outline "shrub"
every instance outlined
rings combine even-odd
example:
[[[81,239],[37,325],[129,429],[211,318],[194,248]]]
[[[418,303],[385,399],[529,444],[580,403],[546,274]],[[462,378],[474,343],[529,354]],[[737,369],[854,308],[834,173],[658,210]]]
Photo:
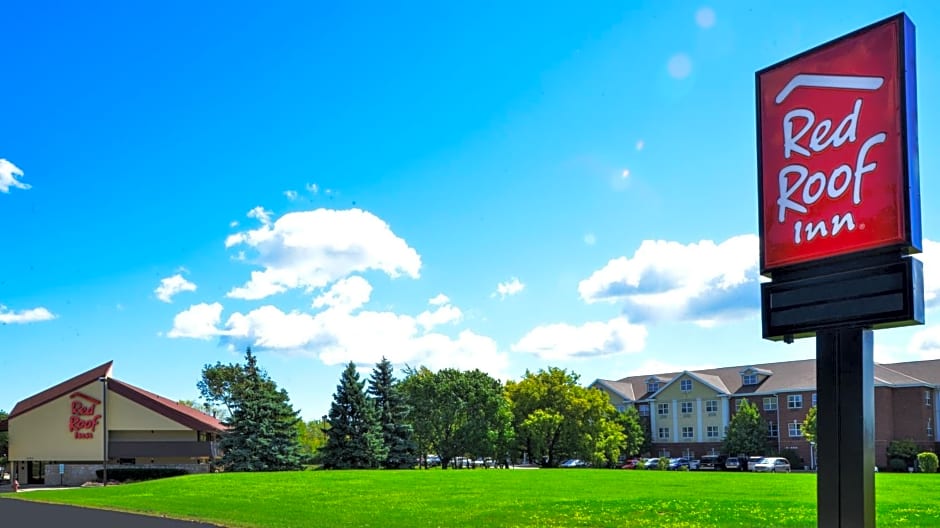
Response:
[[[174,468],[154,468],[132,467],[116,467],[108,469],[108,477],[109,481],[125,482],[126,481],[139,481],[152,480],[180,476],[188,474],[187,470]],[[100,469],[96,471],[97,480],[102,480],[104,470]]]
[[[658,469],[661,470],[667,470],[669,469],[670,459],[669,457],[660,457],[659,460],[658,465]]]
[[[938,456],[932,452],[922,452],[917,455],[917,459],[920,472],[929,473],[933,473],[937,472],[938,466]]]
[[[678,469],[680,471],[690,471],[690,467],[689,466],[681,465],[683,466],[679,466]]]
[[[908,439],[904,440],[895,440],[890,442],[887,448],[887,455],[889,459],[897,458],[904,460],[908,466],[912,466],[917,455],[918,451],[918,446],[911,440]]]
[[[903,459],[895,458],[890,459],[888,464],[890,471],[897,472],[906,472],[908,467],[907,463]]]

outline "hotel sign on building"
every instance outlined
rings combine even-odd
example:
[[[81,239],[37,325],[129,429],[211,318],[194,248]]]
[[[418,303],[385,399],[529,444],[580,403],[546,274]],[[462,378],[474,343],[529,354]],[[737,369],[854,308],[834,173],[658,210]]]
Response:
[[[0,429],[9,431],[9,470],[22,484],[41,483],[76,485],[96,479],[96,471],[107,466],[126,465],[181,468],[193,472],[207,472],[214,453],[217,435],[225,429],[216,418],[192,408],[112,377],[112,363],[108,362],[18,402]]]

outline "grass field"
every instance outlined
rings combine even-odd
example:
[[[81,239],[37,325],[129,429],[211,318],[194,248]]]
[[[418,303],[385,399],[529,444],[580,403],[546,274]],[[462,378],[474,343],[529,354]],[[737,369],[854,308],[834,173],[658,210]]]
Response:
[[[36,492],[5,495],[3,500],[34,500],[65,503],[202,520],[226,526],[276,528],[322,526],[387,527],[391,526],[546,527],[578,526],[683,527],[816,527],[815,475],[601,470],[476,470],[432,471],[353,471],[199,475],[112,487]],[[876,474],[877,526],[940,526],[940,474]]]

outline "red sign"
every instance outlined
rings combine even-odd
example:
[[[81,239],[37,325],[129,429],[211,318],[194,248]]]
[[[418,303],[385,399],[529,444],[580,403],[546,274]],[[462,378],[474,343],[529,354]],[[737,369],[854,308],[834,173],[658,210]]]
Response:
[[[919,197],[916,154],[916,117],[913,77],[913,27],[903,14],[844,37],[757,73],[761,255],[761,272],[848,254],[888,247],[920,251]]]
[[[70,400],[71,414],[69,421],[69,432],[74,433],[75,439],[89,439],[93,438],[96,429],[102,418],[101,414],[96,413],[97,406],[102,402],[81,392],[74,392],[69,396]]]

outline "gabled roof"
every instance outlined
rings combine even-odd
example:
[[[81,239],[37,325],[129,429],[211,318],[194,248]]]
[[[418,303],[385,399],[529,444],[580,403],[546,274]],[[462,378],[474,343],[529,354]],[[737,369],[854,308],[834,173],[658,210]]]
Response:
[[[109,391],[122,396],[171,420],[191,429],[202,431],[221,431],[225,429],[224,425],[215,418],[200,411],[111,377],[112,362],[110,361],[76,376],[17,403],[9,415],[11,419],[65,395],[102,378],[106,378]]]
[[[220,421],[213,417],[196,409],[150,392],[140,388],[112,378],[108,383],[109,389],[115,393],[125,397],[167,418],[192,429],[202,431],[222,431],[226,428]]]
[[[106,378],[110,377],[112,368],[113,360],[98,366],[21,401],[16,404],[10,413],[9,418],[13,418],[51,401],[98,380],[100,378]]]
[[[590,385],[600,385],[627,401],[635,401],[633,386],[630,384],[607,380],[598,379]]]
[[[621,378],[617,383],[632,385],[638,401],[653,398],[655,394],[646,392],[646,381],[652,378],[672,380],[685,373],[693,375],[715,387],[724,389],[725,393],[734,396],[745,396],[750,394],[767,395],[778,393],[815,390],[816,384],[816,359],[805,359],[793,361],[735,366],[674,373],[646,374]],[[940,386],[940,359],[910,362],[874,365],[875,385],[881,387],[923,386],[928,387]],[[773,373],[759,379],[759,383],[755,385],[743,385],[741,373],[750,369],[757,373]]]
[[[758,367],[752,366],[747,366],[740,371],[741,374],[744,375],[748,373],[763,375],[765,376],[769,376],[773,374],[773,372],[767,369],[763,369]]]
[[[672,385],[684,376],[687,376],[713,389],[718,393],[724,394],[728,394],[727,388],[719,377],[690,371],[684,371],[673,377],[673,378],[667,383],[661,387],[655,394],[662,392],[668,387]]]

